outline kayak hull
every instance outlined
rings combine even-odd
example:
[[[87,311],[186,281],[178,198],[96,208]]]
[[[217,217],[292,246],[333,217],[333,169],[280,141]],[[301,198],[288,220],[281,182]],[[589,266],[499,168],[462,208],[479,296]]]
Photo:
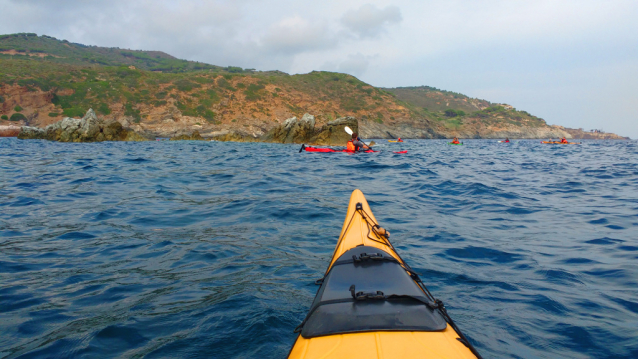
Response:
[[[566,142],[568,143],[557,141],[541,141],[542,144],[556,144],[565,145],[582,144],[579,142]]]
[[[368,153],[379,152],[369,149],[371,150],[356,151],[352,151],[345,149],[322,148],[321,148],[309,146],[303,146],[302,149],[308,152],[332,153],[340,152],[351,153]]]
[[[302,145],[302,146],[299,152],[305,151],[309,152],[330,153],[337,153],[337,152],[354,154],[355,153],[373,153],[380,152],[371,149],[367,150],[359,151],[352,151],[345,149],[322,148],[315,147]],[[402,151],[393,151],[393,153],[398,154],[405,154],[409,151],[406,150]]]
[[[451,325],[443,322],[443,329],[434,331],[421,331],[415,330],[399,331],[383,330],[329,335],[307,338],[303,336],[303,330],[297,338],[291,350],[288,358],[295,359],[343,358],[356,359],[382,358],[386,359],[411,358],[477,358],[470,349],[459,340],[460,336]],[[409,268],[395,250],[387,238],[371,229],[371,225],[378,224],[361,190],[354,190],[351,196],[346,217],[340,236],[324,278],[326,281],[333,267],[339,267],[343,260],[342,255],[347,252],[362,246],[376,248],[391,256],[404,268]],[[316,297],[323,292],[321,287]],[[425,295],[422,287],[417,288]]]

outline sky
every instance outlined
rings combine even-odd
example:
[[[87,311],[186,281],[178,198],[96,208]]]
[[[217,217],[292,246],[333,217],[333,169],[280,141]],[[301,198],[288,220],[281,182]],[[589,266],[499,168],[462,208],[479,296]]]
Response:
[[[324,0],[320,1],[288,0],[108,0],[0,0],[0,34],[33,32],[88,45],[162,51],[179,58],[223,66],[237,66],[259,70],[278,70],[293,74],[321,70],[348,73],[376,87],[431,86],[498,103],[506,103],[544,119],[549,123],[575,128],[598,129],[638,139],[638,0],[391,0]]]

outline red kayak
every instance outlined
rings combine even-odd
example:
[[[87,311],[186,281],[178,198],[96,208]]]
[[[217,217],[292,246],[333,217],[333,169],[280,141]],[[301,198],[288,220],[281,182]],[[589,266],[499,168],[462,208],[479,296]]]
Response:
[[[364,153],[369,153],[378,152],[380,151],[376,151],[369,149],[370,150],[358,151],[352,151],[345,149],[322,148],[319,148],[310,146],[306,146],[302,144],[302,146],[299,152],[301,152],[304,150],[308,152],[320,152],[325,153],[340,152],[353,153],[357,152]],[[393,151],[394,153],[401,154],[407,153],[407,151],[399,151],[397,152]]]

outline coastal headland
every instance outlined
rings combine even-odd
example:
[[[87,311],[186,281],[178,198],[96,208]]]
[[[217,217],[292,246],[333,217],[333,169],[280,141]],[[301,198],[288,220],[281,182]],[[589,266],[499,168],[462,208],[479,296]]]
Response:
[[[614,134],[576,130],[548,124],[541,118],[506,104],[500,104],[426,86],[395,88],[377,88],[347,74],[319,71],[298,75],[291,75],[278,71],[258,71],[236,67],[224,67],[177,59],[163,52],[126,50],[76,44],[43,35],[23,34],[0,35],[0,127],[0,135],[15,135],[15,128],[23,128],[20,138],[43,138],[59,140],[84,141],[168,138],[197,138],[229,141],[302,142],[320,144],[344,144],[335,142],[330,128],[344,119],[356,122],[360,136],[367,138],[538,138],[580,138],[627,139]],[[74,125],[93,108],[91,119],[102,136],[82,130],[65,138],[69,124]],[[47,129],[45,137],[36,128]]]

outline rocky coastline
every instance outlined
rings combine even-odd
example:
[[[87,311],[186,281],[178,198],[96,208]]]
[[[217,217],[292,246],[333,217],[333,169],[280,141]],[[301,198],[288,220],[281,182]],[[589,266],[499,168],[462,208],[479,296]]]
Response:
[[[262,134],[232,129],[219,131],[208,131],[203,134],[194,126],[186,126],[172,136],[165,136],[173,140],[214,140],[219,141],[311,144],[316,145],[340,146],[348,141],[349,136],[344,130],[345,125],[349,127],[363,138],[392,138],[437,139],[457,137],[465,139],[495,139],[500,138],[523,139],[545,139],[565,137],[569,139],[629,139],[614,134],[596,133],[591,134],[583,131],[557,126],[527,127],[515,126],[502,126],[498,127],[482,126],[473,127],[467,126],[457,129],[441,129],[431,122],[426,120],[401,123],[399,126],[390,126],[366,119],[359,120],[351,116],[341,117],[317,127],[316,117],[307,113],[300,118],[291,117]],[[29,126],[0,126],[0,137],[12,137],[16,136],[20,139],[43,139],[62,142],[140,141],[146,141],[155,136],[133,126],[125,119],[120,121],[99,119],[91,108],[82,119],[66,118],[42,128]]]
[[[625,137],[612,133],[588,131],[584,131],[583,129],[577,129],[562,127],[558,126],[563,130],[568,133],[575,139],[584,139],[607,140],[629,140],[629,137]]]
[[[217,133],[205,138],[196,130],[191,133],[182,133],[170,138],[171,141],[180,140],[209,140],[242,142],[303,143],[317,145],[342,145],[349,139],[349,135],[344,131],[344,127],[349,126],[355,133],[359,127],[357,119],[353,117],[342,117],[317,128],[314,115],[306,114],[300,119],[293,117],[286,120],[263,135],[258,137],[250,134],[238,131],[229,131]],[[130,129],[124,127],[119,121],[99,119],[93,110],[89,109],[83,119],[77,119],[68,117],[42,128],[29,126],[13,127],[6,132],[21,139],[42,139],[61,142],[91,142],[114,141],[146,141],[150,139]]]
[[[89,109],[86,114],[82,119],[78,119],[67,117],[55,123],[42,128],[27,126],[22,126],[18,135],[18,139],[42,139],[61,142],[90,142],[113,141],[148,141],[149,139],[140,135],[134,131],[126,129],[117,121],[104,121],[98,118],[93,110]]]

